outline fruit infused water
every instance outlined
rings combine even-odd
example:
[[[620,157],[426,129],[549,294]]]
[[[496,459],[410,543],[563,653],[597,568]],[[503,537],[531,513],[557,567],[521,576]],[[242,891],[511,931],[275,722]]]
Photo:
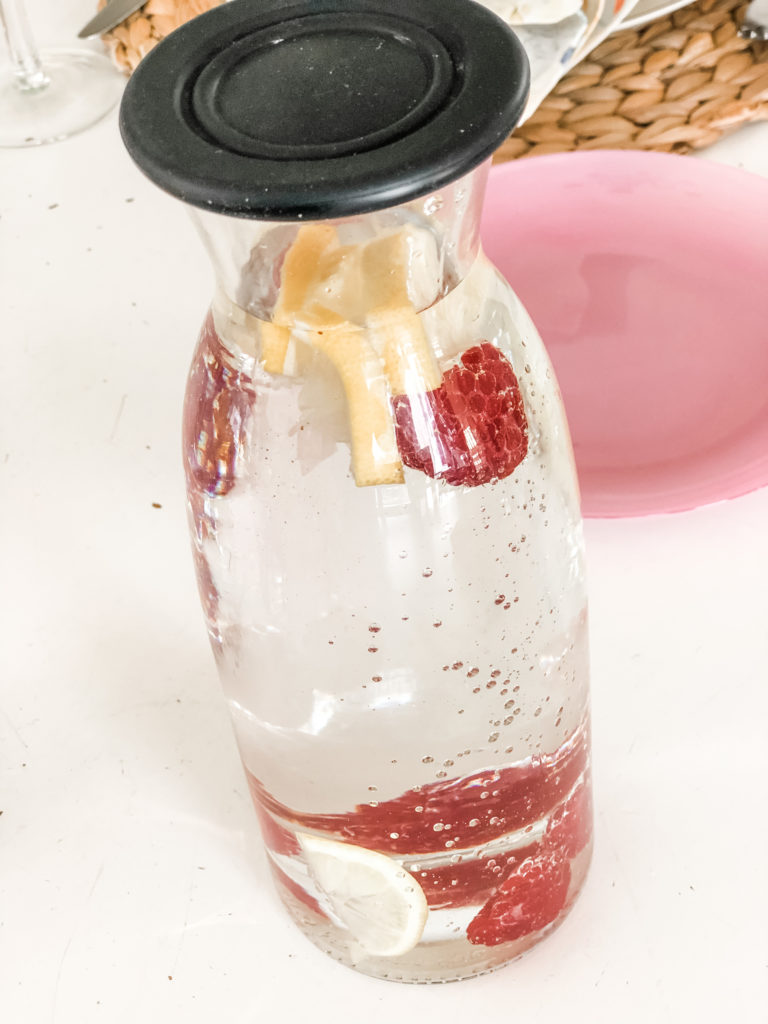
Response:
[[[523,115],[530,80],[524,51],[509,27],[482,5],[463,0],[290,0],[232,0],[180,27],[143,59],[125,88],[120,127],[131,156],[157,185],[188,204],[215,271],[216,288],[192,361],[184,402],[183,447],[193,554],[209,634],[277,890],[300,930],[333,958],[370,975],[411,982],[447,981],[481,973],[515,958],[558,926],[582,887],[591,852],[587,624],[579,502],[569,435],[550,362],[523,307],[480,250],[479,225],[490,157]]]
[[[237,305],[220,295],[201,333],[187,396],[184,439],[196,562],[210,633],[278,889],[302,929],[332,955],[371,974],[416,981],[478,973],[523,951],[560,921],[580,887],[589,858],[591,828],[587,704],[587,643],[580,526],[570,447],[551,368],[529,320],[509,289],[479,252],[463,276],[442,264],[439,240],[412,208],[406,225],[351,222],[272,230],[251,254],[239,280]],[[264,299],[250,287],[264,253],[279,270],[272,276],[276,317],[267,322],[244,310]],[[461,207],[476,185],[468,181],[450,197]]]

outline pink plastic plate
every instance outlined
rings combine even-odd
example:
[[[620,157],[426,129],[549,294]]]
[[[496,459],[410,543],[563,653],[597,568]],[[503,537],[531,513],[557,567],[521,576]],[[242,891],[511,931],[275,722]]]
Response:
[[[539,328],[558,376],[571,429],[585,516],[612,517],[680,511],[745,493],[768,483],[768,181],[744,172],[690,158],[652,153],[597,152],[538,157],[493,168],[482,228],[485,250],[511,283]]]

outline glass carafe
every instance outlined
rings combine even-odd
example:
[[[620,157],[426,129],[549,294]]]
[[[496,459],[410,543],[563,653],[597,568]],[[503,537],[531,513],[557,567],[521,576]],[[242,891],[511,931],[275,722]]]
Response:
[[[578,492],[568,431],[552,369],[539,337],[515,294],[481,252],[479,228],[488,157],[401,202],[341,202],[339,216],[314,209],[283,218],[196,200],[191,212],[213,262],[217,288],[192,361],[184,408],[183,447],[195,564],[209,634],[277,889],[294,920],[310,939],[336,959],[369,974],[402,981],[445,981],[481,973],[510,960],[541,939],[563,919],[583,884],[591,852],[587,619]],[[474,20],[481,7],[454,2]]]
[[[197,574],[212,643],[278,889],[300,926],[329,953],[372,973],[420,980],[481,971],[522,951],[562,917],[581,884],[589,857],[586,608],[578,501],[568,432],[552,372],[540,340],[516,297],[479,250],[478,224],[487,165],[419,201],[382,212],[300,226],[194,214],[217,268],[218,292],[200,336],[188,384],[184,418],[184,455]]]

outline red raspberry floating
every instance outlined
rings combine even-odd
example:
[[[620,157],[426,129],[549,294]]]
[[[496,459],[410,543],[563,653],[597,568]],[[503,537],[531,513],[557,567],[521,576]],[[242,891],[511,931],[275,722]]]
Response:
[[[465,351],[460,362],[447,371],[438,389],[420,394],[393,396],[392,401],[398,450],[405,465],[453,485],[478,486],[510,475],[525,457],[528,446],[527,423],[518,381],[508,360],[493,344],[484,342]]]
[[[496,895],[488,901],[470,923],[467,929],[467,937],[472,944],[490,946],[519,939],[538,931],[555,921],[565,906],[570,882],[570,869],[568,863],[556,852],[526,859],[516,871],[501,884]]]

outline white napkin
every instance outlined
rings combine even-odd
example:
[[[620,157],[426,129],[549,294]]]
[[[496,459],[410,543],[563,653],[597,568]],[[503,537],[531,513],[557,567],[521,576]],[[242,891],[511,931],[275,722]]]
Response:
[[[583,11],[579,11],[557,24],[515,27],[515,31],[524,47],[530,63],[531,75],[531,89],[523,119],[527,118],[536,108],[567,70],[578,47],[586,33],[588,23]]]
[[[560,22],[581,10],[581,0],[480,0],[484,5],[512,25],[548,25]]]
[[[763,28],[768,29],[768,0],[752,0],[746,11],[745,20]]]

